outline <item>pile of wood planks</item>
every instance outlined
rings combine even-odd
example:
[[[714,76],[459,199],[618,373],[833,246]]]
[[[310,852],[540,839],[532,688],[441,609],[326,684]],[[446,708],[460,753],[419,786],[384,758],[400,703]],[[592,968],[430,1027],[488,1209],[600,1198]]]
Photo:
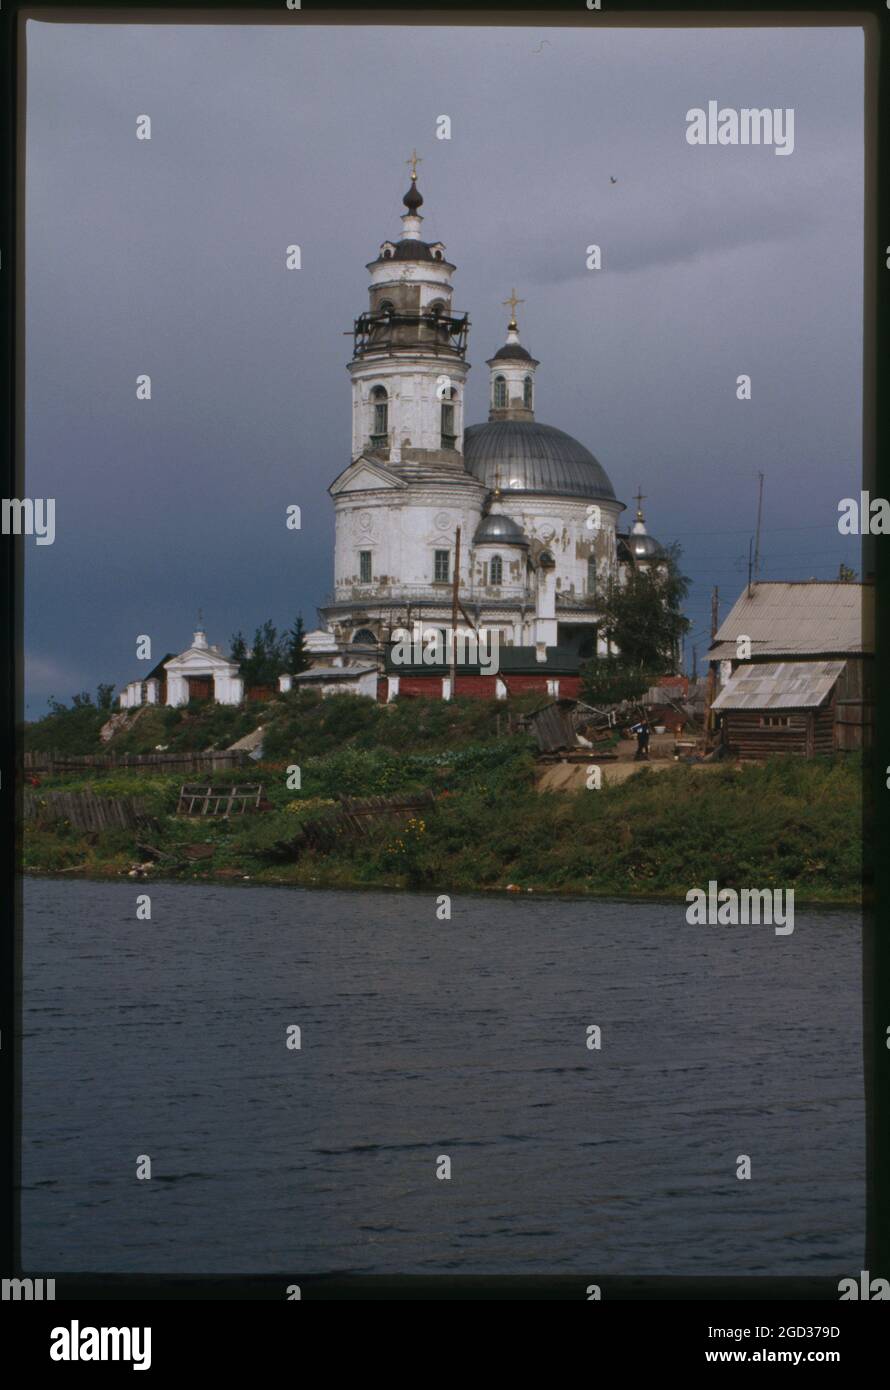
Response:
[[[342,836],[356,837],[366,835],[371,827],[385,821],[405,821],[414,816],[430,815],[436,808],[435,795],[430,789],[421,793],[397,795],[390,797],[376,796],[361,798],[338,795],[338,807],[317,818],[305,822],[292,838],[275,842],[267,852],[275,858],[295,858],[303,848],[327,850]]]

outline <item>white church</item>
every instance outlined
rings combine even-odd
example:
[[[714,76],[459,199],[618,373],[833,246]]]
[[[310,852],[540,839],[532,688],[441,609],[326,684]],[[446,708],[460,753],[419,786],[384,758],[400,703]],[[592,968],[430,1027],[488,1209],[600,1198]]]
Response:
[[[348,368],[352,384],[352,461],[330,486],[336,521],[334,594],[319,613],[338,650],[384,644],[394,630],[420,622],[426,627],[450,625],[455,564],[461,607],[477,628],[498,630],[500,647],[566,648],[582,659],[607,650],[597,631],[597,593],[629,565],[656,563],[664,551],[648,533],[640,507],[629,535],[619,531],[621,504],[603,467],[585,446],[562,430],[535,419],[537,361],[520,341],[515,290],[506,302],[511,311],[505,341],[488,360],[490,376],[488,422],[465,424],[468,316],[453,309],[452,265],[441,242],[423,240],[415,156],[399,240],[384,241],[370,265],[369,307],[354,323],[354,354]]]

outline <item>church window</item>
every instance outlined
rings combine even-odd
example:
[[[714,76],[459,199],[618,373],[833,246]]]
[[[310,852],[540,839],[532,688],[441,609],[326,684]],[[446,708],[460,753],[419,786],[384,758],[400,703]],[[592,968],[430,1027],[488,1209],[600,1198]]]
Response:
[[[588,557],[587,566],[587,594],[593,596],[597,593],[597,562],[595,556],[592,555]]]
[[[499,375],[494,378],[493,389],[493,404],[495,408],[505,408],[507,405],[507,387],[505,378]]]
[[[387,443],[388,433],[388,397],[385,388],[381,386],[373,387],[371,392],[372,414],[372,422],[371,443],[372,447],[382,447]]]
[[[503,568],[502,557],[499,555],[494,555],[491,560],[490,565],[490,583],[494,586],[500,586],[503,581]]]
[[[352,643],[368,646],[377,646],[377,639],[374,633],[370,629],[364,628],[360,628],[354,634],[352,638]]]
[[[457,442],[455,427],[455,407],[454,402],[457,393],[455,389],[451,388],[442,403],[440,412],[441,416],[440,430],[441,434],[441,448],[446,449],[455,449]]]
[[[524,380],[523,389],[523,396],[524,406],[529,409],[532,409],[533,391],[532,380],[531,376],[526,376]]]
[[[372,580],[372,552],[368,550],[363,550],[359,552],[359,578],[361,583],[370,583]]]
[[[436,550],[434,553],[434,578],[436,583],[448,583],[450,576],[450,550]]]

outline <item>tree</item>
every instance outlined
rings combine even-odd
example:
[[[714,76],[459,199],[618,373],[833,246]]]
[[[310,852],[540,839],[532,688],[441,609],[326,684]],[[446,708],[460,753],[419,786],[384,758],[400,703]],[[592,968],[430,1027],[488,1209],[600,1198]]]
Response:
[[[651,682],[648,674],[626,665],[620,658],[609,657],[592,660],[581,667],[582,689],[583,699],[596,706],[603,706],[638,701],[649,687]]]
[[[311,663],[305,647],[305,634],[302,613],[296,618],[293,626],[286,638],[286,671],[291,674],[297,674],[308,669]]]
[[[245,639],[241,630],[232,636],[230,651],[230,660],[239,664],[239,667],[247,658],[247,648]]]
[[[678,663],[680,639],[689,628],[689,622],[680,611],[680,604],[688,592],[689,580],[679,570],[679,547],[675,544],[666,551],[664,561],[656,566],[631,569],[624,584],[611,580],[602,599],[600,631],[618,651],[621,660],[626,666],[655,675],[672,671]]]
[[[104,711],[112,710],[113,706],[115,686],[114,683],[100,683],[97,688],[96,703],[97,708]]]
[[[856,580],[856,570],[850,567],[841,562],[839,569],[839,573],[838,577],[839,581],[848,583]]]
[[[624,584],[612,578],[600,600],[600,632],[618,652],[617,657],[591,661],[581,668],[583,694],[594,703],[615,703],[625,699],[638,699],[659,675],[674,671],[678,663],[680,640],[691,624],[680,612],[680,604],[688,592],[689,580],[679,569],[680,547],[675,544],[666,550],[663,560],[657,565],[630,569]]]
[[[270,619],[255,630],[252,648],[241,661],[241,670],[247,686],[272,685],[276,683],[278,675],[285,671],[287,664],[284,639],[279,640],[278,633]]]

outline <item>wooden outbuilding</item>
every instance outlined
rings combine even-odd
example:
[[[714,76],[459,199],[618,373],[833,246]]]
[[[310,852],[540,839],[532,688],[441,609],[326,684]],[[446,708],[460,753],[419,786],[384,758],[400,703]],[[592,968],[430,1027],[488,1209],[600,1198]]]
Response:
[[[724,743],[744,757],[766,757],[782,751],[811,755],[869,748],[872,739],[873,717],[874,585],[849,581],[775,581],[752,582],[741,594],[716,633],[708,654],[711,668],[710,689],[720,688],[711,705],[712,717],[719,722]]]
[[[723,743],[732,754],[743,759],[761,760],[780,754],[795,754],[810,757],[852,750],[865,745],[869,726],[864,718],[867,705],[864,694],[865,667],[861,661],[752,662],[739,665],[711,706],[718,718]]]

